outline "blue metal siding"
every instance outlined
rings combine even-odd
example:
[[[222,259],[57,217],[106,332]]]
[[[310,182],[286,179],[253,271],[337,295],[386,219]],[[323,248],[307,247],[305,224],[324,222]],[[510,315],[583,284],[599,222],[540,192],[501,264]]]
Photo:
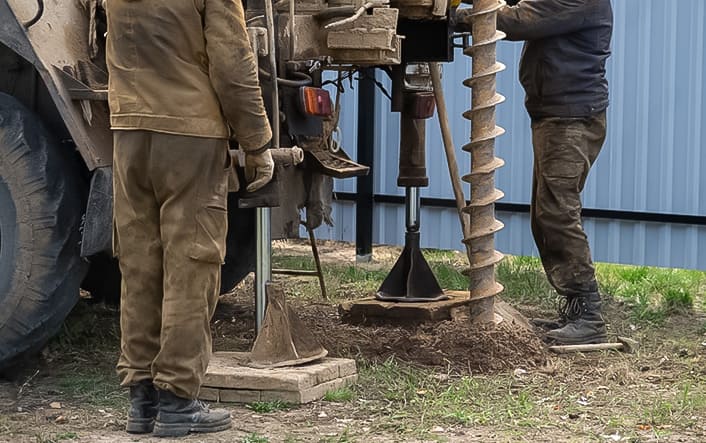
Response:
[[[696,215],[706,216],[706,181],[701,178],[706,172],[706,53],[706,2],[702,0],[620,0],[613,3],[615,14],[613,54],[608,63],[611,100],[606,144],[588,180],[584,194],[584,206],[588,208]],[[685,225],[587,219],[585,225],[597,261],[706,269],[706,227]],[[507,165],[498,172],[497,185],[507,195],[502,202],[529,203],[532,155],[529,121],[523,105],[524,93],[517,79],[517,68],[522,44],[506,42],[500,45],[498,58],[509,67],[498,77],[498,91],[508,98],[498,109],[498,121],[508,132],[497,141],[497,152]],[[402,195],[403,191],[396,186],[399,134],[399,115],[390,112],[388,100],[379,93],[375,111],[377,127],[374,174],[376,194]],[[469,126],[460,114],[469,107],[470,92],[460,84],[470,71],[470,60],[458,52],[455,63],[445,66],[443,79],[461,174],[470,170],[470,156],[459,148],[468,140]],[[422,244],[426,247],[461,249],[460,228],[455,210],[424,207],[422,215]],[[422,190],[423,197],[453,198],[436,118],[427,123],[429,188]],[[499,217],[507,227],[497,235],[497,249],[509,254],[536,255],[530,232],[528,215],[499,212]],[[386,204],[375,206],[374,242],[390,244],[402,244],[404,229],[403,207]],[[355,237],[355,208],[351,203],[338,202],[334,212],[337,226],[318,230],[321,237],[352,241]],[[357,112],[355,92],[346,92],[341,126],[347,151],[355,154]],[[355,192],[355,179],[336,182],[336,191]],[[389,82],[382,74],[378,77],[389,89]]]

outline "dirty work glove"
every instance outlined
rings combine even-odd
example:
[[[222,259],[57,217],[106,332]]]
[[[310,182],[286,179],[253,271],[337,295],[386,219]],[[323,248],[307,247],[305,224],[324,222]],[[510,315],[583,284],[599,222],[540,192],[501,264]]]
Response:
[[[274,169],[274,162],[270,152],[268,149],[252,154],[246,152],[245,159],[245,178],[249,183],[246,189],[249,192],[254,192],[261,188],[272,180]]]
[[[473,9],[471,8],[465,8],[461,9],[456,9],[453,20],[454,31],[459,32],[472,32],[471,13],[472,15]]]

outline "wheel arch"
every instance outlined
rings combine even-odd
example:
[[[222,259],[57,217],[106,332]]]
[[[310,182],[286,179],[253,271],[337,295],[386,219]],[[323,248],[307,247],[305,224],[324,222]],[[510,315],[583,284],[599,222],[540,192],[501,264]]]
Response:
[[[81,83],[76,72],[80,69],[80,64],[90,64],[89,57],[82,55],[88,53],[88,43],[83,41],[69,41],[59,46],[66,54],[67,60],[60,65],[42,57],[42,53],[49,54],[49,50],[54,44],[51,32],[41,29],[26,28],[20,21],[6,0],[0,0],[0,16],[4,18],[0,22],[0,60],[13,58],[24,69],[31,65],[36,83],[35,87],[41,95],[36,96],[42,101],[33,103],[20,93],[3,90],[3,82],[8,82],[9,72],[0,65],[0,91],[14,96],[35,113],[39,114],[50,129],[62,137],[71,140],[80,154],[86,168],[90,171],[112,165],[112,136],[107,112],[86,112],[86,107],[92,105],[72,99],[68,87]],[[65,25],[54,16],[53,9],[60,6],[47,4],[44,14],[35,27],[40,28],[48,26],[59,27]],[[62,8],[79,8],[79,5],[63,6]],[[92,114],[91,122],[87,123],[88,114]]]

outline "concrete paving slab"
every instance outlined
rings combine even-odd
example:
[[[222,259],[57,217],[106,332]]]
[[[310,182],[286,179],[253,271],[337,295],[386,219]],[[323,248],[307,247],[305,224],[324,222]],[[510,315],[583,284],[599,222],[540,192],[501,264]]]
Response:
[[[317,362],[294,367],[266,369],[258,369],[241,366],[247,359],[249,353],[227,352],[218,352],[213,355],[202,386],[200,398],[210,401],[245,403],[278,400],[297,404],[310,402],[321,398],[330,390],[339,388],[355,382],[357,378],[357,368],[354,359],[325,358]]]

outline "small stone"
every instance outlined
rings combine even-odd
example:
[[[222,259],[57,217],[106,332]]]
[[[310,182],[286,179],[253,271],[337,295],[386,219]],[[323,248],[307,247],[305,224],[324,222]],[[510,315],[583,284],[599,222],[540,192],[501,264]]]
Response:
[[[62,407],[61,403],[59,402],[52,402],[49,404],[50,408],[55,409],[61,409]]]
[[[515,377],[520,377],[527,374],[527,371],[521,368],[516,368],[513,373]]]
[[[445,431],[445,429],[443,427],[437,426],[431,429],[432,434],[433,433],[444,433]]]
[[[328,416],[325,411],[321,411],[318,415],[319,418],[327,418]]]

